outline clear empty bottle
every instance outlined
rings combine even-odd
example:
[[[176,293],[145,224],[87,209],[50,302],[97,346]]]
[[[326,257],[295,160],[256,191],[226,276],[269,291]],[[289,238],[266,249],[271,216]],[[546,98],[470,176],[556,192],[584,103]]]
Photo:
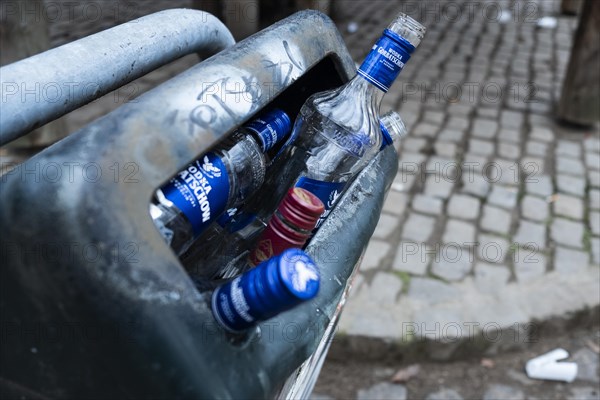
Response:
[[[399,151],[400,143],[401,139],[406,136],[407,132],[406,126],[398,113],[394,111],[389,111],[381,117],[380,124],[382,135],[382,143],[380,149],[381,150],[388,146],[393,145],[397,152]]]
[[[295,185],[310,191],[322,200],[325,206],[325,211],[318,225],[324,220],[349,182],[356,176],[381,148],[381,133],[379,121],[379,108],[382,99],[424,36],[425,28],[407,15],[401,13],[388,27],[369,53],[354,78],[342,87],[313,95],[304,104],[297,119],[292,136],[294,145],[301,154],[305,154],[306,167]]]
[[[265,153],[288,135],[291,129],[291,121],[288,115],[280,110],[273,110],[237,130],[228,141],[229,148],[217,150],[207,153],[189,165],[166,184],[156,191],[155,196],[150,205],[151,216],[160,233],[178,255],[186,251],[197,237],[228,208],[234,207],[242,203],[262,185],[265,176],[266,162]]]

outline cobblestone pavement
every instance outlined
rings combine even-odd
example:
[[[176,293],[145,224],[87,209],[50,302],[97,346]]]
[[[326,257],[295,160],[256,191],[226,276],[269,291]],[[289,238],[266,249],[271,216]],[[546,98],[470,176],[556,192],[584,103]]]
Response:
[[[392,15],[404,9],[428,26],[427,36],[384,101],[383,109],[399,110],[410,132],[401,145],[399,172],[384,205],[384,211],[366,253],[339,326],[343,334],[408,343],[416,338],[441,339],[469,337],[472,333],[522,328],[526,323],[600,304],[600,142],[597,129],[579,130],[558,124],[553,117],[570,53],[576,18],[558,16],[559,1],[519,2],[440,2],[402,3],[376,1],[349,3],[338,22],[356,62],[360,62]],[[538,18],[557,15],[556,28],[537,27]],[[358,23],[358,31],[350,34],[345,28],[352,22]],[[453,349],[446,348],[440,357],[451,357]]]

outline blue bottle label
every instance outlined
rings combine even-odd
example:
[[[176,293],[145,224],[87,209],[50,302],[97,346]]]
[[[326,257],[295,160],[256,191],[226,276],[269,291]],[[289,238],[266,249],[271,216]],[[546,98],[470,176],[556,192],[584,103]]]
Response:
[[[384,92],[387,92],[414,50],[414,46],[393,31],[386,29],[383,35],[373,47],[371,51],[367,56],[358,71],[361,76]]]
[[[317,229],[328,216],[340,197],[346,185],[346,182],[326,182],[313,179],[303,176],[297,181],[296,186],[307,190],[315,195],[323,202],[325,210],[317,222],[315,229]]]
[[[229,180],[226,168],[222,160],[215,153],[207,153],[204,157],[193,162],[180,172],[165,185],[161,189],[165,197],[181,210],[191,224],[195,235],[199,235],[202,231],[226,209],[230,189]]]
[[[256,219],[256,214],[240,211],[236,208],[230,208],[223,213],[216,221],[222,228],[226,229],[229,233],[233,233],[238,231],[246,227]]]
[[[251,308],[246,297],[242,283],[243,275],[236,278],[232,281],[220,287],[213,293],[212,300],[212,304],[213,314],[220,324],[227,329],[231,331],[242,331],[250,327],[255,324],[256,318],[251,313]]]
[[[259,140],[259,144],[263,152],[267,152],[288,134],[291,127],[289,117],[279,110],[275,110],[273,111],[253,120],[244,127],[256,133]]]

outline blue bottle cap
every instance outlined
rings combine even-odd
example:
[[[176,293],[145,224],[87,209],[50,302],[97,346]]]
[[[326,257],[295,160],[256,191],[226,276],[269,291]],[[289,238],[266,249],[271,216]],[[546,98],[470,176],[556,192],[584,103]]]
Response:
[[[320,275],[314,262],[306,253],[299,249],[288,249],[279,255],[271,258],[233,280],[217,288],[214,292],[212,298],[212,310],[216,320],[227,330],[235,332],[243,331],[261,321],[268,319],[301,303],[315,297],[318,292],[320,283]]]
[[[381,150],[386,147],[393,144],[393,140],[389,132],[386,127],[382,121],[380,121],[380,126],[382,134],[382,143],[380,149]]]
[[[285,112],[279,109],[273,109],[273,110],[253,120],[244,127],[256,133],[263,152],[265,152],[269,150],[288,135],[292,127],[291,119]]]

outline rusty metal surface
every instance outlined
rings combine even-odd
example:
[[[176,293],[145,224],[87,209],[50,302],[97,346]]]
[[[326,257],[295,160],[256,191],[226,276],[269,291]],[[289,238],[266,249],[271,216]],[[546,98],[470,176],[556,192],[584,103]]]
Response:
[[[354,75],[355,67],[334,24],[324,14],[304,10],[214,56],[80,130],[2,177],[0,185],[0,229],[3,233],[0,278],[0,306],[5,333],[0,354],[0,380],[31,389],[48,397],[262,398],[275,396],[288,376],[317,348],[341,298],[346,283],[376,225],[386,188],[391,183],[397,167],[397,157],[392,148],[380,154],[358,178],[308,248],[322,266],[324,280],[319,298],[260,326],[262,334],[242,345],[232,343],[214,324],[206,302],[153,225],[147,209],[153,191],[211,145],[266,106],[299,101],[318,88],[339,83]],[[319,245],[333,242],[344,243],[335,259]]]
[[[205,58],[235,44],[232,34],[217,18],[203,11],[186,9],[172,9],[149,15],[8,65],[0,69],[0,84],[3,94],[1,101],[2,111],[0,118],[0,145],[7,143],[137,78],[161,66],[188,54],[198,53]]]

